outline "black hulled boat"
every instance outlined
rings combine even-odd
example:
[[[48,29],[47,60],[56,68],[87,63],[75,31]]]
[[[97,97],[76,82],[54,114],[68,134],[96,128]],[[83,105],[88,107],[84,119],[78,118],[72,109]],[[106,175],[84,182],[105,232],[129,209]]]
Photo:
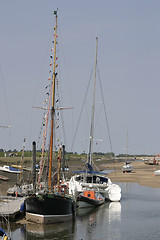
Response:
[[[51,90],[51,97],[49,102],[51,102],[51,106],[52,107],[48,106],[48,112],[50,112],[51,128],[50,132],[49,155],[49,160],[48,167],[49,171],[48,176],[48,180],[46,183],[46,188],[39,191],[36,190],[34,195],[27,197],[25,201],[26,215],[26,220],[35,222],[40,223],[46,223],[63,222],[72,219],[74,212],[74,201],[72,197],[68,195],[67,183],[65,183],[65,175],[61,173],[62,166],[61,161],[62,160],[61,153],[61,145],[59,146],[58,157],[57,156],[58,162],[57,179],[53,181],[52,165],[53,153],[53,143],[54,139],[53,135],[55,134],[56,125],[57,121],[55,111],[63,109],[56,106],[57,98],[55,102],[56,91],[56,85],[58,88],[58,82],[56,70],[56,66],[57,66],[56,62],[57,58],[56,56],[57,32],[57,11],[54,12],[56,19],[54,30],[54,42],[53,40],[54,46],[54,56],[52,56],[53,62],[52,85]],[[42,174],[43,165],[41,161],[40,173],[39,176],[38,185],[40,182]],[[36,186],[35,189],[39,189]],[[52,64],[49,65],[52,66]]]

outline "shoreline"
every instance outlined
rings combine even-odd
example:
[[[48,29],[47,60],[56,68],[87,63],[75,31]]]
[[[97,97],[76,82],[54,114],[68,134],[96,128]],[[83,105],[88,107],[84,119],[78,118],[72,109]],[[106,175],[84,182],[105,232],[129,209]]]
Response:
[[[106,167],[109,171],[112,167],[113,170],[113,166],[114,164],[114,169],[115,171],[109,173],[108,176],[114,184],[114,182],[136,182],[140,185],[145,186],[156,188],[159,188],[160,186],[160,176],[155,176],[154,173],[155,170],[159,170],[160,169],[160,165],[150,165],[146,164],[143,162],[133,161],[131,164],[134,168],[132,172],[128,173],[123,173],[121,169],[121,168],[123,165],[123,163],[117,163],[106,165]]]
[[[114,184],[114,182],[118,183],[123,182],[136,182],[140,185],[145,186],[156,188],[160,188],[160,176],[154,176],[154,171],[160,169],[160,165],[150,165],[146,164],[142,161],[132,161],[132,163],[131,163],[134,168],[132,172],[128,173],[124,173],[121,169],[122,165],[123,167],[124,162],[121,162],[101,164],[98,165],[99,170],[101,171],[105,170],[106,172],[109,171],[107,175],[111,180]],[[5,196],[7,195],[7,191],[9,187],[13,187],[16,184],[17,180],[17,176],[14,174],[7,174],[3,172],[0,172],[1,175],[9,176],[9,180],[7,181],[0,180],[0,194],[1,196]],[[70,168],[71,171],[75,170],[75,166],[72,165]],[[77,167],[76,165],[76,169],[82,169],[82,165],[78,165]]]

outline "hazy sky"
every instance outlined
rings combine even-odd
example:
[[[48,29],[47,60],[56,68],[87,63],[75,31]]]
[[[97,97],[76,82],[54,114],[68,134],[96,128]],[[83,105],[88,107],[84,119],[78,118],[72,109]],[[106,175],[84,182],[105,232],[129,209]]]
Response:
[[[31,149],[32,140],[38,141],[42,121],[43,111],[31,108],[34,106],[42,106],[45,98],[45,87],[48,83],[51,42],[55,18],[52,12],[58,8],[58,43],[59,65],[58,73],[62,83],[63,107],[73,107],[73,110],[66,110],[64,114],[66,145],[67,151],[70,151],[74,134],[87,86],[94,63],[96,36],[98,37],[98,64],[106,107],[113,152],[117,153],[126,153],[126,136],[128,130],[128,152],[134,154],[149,154],[160,153],[160,26],[160,0],[104,0],[96,1],[92,0],[70,1],[62,0],[56,1],[52,0],[13,0],[0,1],[0,17],[0,125],[12,125],[11,129],[0,128],[0,148],[21,150],[23,143],[23,138],[26,137],[26,149]],[[96,140],[94,151],[110,152],[107,130],[104,126],[106,121],[95,117],[95,134],[95,138],[103,141]],[[90,113],[86,110],[89,120],[82,116],[82,124],[77,132],[76,141],[72,150],[78,152],[87,151],[88,144]],[[101,100],[96,99],[97,110],[101,112]],[[86,101],[89,104],[92,99]]]

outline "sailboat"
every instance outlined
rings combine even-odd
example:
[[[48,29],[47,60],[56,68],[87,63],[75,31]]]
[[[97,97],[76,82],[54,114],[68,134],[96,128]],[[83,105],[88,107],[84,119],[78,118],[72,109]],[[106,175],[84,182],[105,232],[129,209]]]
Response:
[[[131,166],[131,161],[126,161],[122,167],[123,174],[124,173],[128,173],[132,172],[133,168],[134,169],[132,165]],[[127,132],[127,138],[126,153],[126,158],[127,160],[128,152],[128,129]]]
[[[57,57],[56,56],[57,32],[57,11],[54,11],[56,21],[54,29],[54,50],[53,63],[52,86],[52,103],[50,112],[51,128],[50,134],[49,155],[49,170],[47,183],[47,187],[45,191],[38,192],[31,196],[28,196],[25,201],[26,213],[26,220],[44,224],[67,221],[72,219],[74,215],[74,199],[68,195],[67,190],[66,191],[67,186],[64,181],[66,179],[60,177],[62,149],[61,144],[58,152],[58,162],[57,179],[53,181],[52,174],[52,169],[53,149],[53,145],[55,130],[54,132],[55,126],[55,110],[56,112],[55,103],[56,87],[57,83],[56,62]]]
[[[73,176],[72,176],[69,182],[69,193],[74,195],[76,196],[82,193],[86,190],[93,190],[102,194],[104,198],[109,200],[110,201],[120,201],[121,197],[121,189],[118,184],[113,184],[110,179],[102,174],[102,172],[93,170],[93,162],[92,155],[94,135],[94,122],[95,102],[96,82],[97,59],[98,38],[96,38],[96,48],[94,73],[93,94],[91,124],[90,128],[89,147],[89,152],[87,161],[85,165],[85,169],[84,171],[76,172],[79,173]]]

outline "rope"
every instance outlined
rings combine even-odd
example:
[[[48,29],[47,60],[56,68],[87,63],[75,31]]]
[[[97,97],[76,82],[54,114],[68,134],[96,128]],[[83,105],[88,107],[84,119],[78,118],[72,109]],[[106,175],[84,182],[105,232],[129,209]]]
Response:
[[[98,72],[99,78],[100,86],[102,97],[103,104],[104,108],[105,117],[107,126],[108,133],[110,146],[111,150],[111,153],[113,153],[112,145],[110,133],[109,129],[109,125],[108,120],[107,113],[105,105],[104,97],[102,89],[102,85],[100,75],[99,69],[98,68]],[[115,163],[114,165],[114,169],[115,171]],[[116,171],[113,172],[115,172],[115,177],[116,175]],[[114,159],[113,162],[114,164]],[[112,159],[112,156],[111,157]]]
[[[104,107],[105,118],[107,126],[108,133],[110,146],[111,150],[111,152],[113,152],[112,149],[111,136],[110,135],[109,126],[107,114],[105,104],[104,97],[103,93],[101,80],[99,70],[98,71],[100,86],[100,88],[102,96],[103,105]]]
[[[76,129],[73,139],[71,147],[71,151],[72,151],[75,140],[79,125],[82,114],[86,99],[88,91],[90,84],[93,71],[92,69],[91,73],[88,83],[87,88],[84,99],[80,113],[78,121],[76,128]]]
[[[3,75],[2,72],[2,68],[0,64],[0,68],[2,83],[3,91],[5,99],[6,106],[7,116],[9,124],[10,126],[10,120],[8,106],[7,97],[5,88]]]

